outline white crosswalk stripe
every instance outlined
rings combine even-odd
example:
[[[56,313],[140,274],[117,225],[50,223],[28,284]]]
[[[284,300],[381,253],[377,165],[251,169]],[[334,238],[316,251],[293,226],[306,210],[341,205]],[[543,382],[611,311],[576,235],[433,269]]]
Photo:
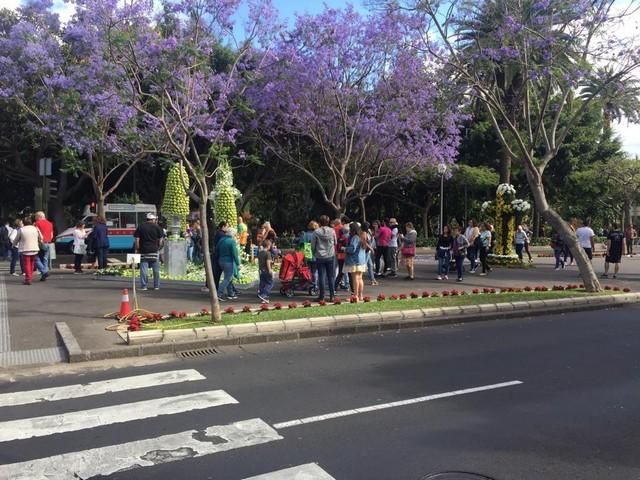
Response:
[[[303,465],[285,469],[244,479],[245,480],[336,480],[326,472],[318,465],[313,463]]]
[[[260,444],[282,439],[276,431],[260,419],[252,419],[221,426],[211,426],[202,431],[191,430],[175,434],[134,442],[53,456],[47,458],[0,466],[0,478],[15,480],[67,480],[75,478],[88,478],[100,475],[108,475],[137,468],[172,462]]]
[[[44,436],[114,424],[203,409],[222,405],[238,403],[235,399],[222,390],[203,392],[162,398],[68,413],[63,414],[15,420],[0,423],[0,442]]]
[[[117,379],[93,382],[86,384],[69,385],[57,387],[12,393],[0,394],[0,406],[12,406],[43,402],[48,402],[85,397],[117,392],[192,381],[202,380],[206,378],[194,369],[172,371],[127,377]]]
[[[64,480],[109,475],[119,472],[190,459],[277,441],[283,439],[276,429],[259,418],[253,418],[200,428],[149,438],[93,448],[88,444],[86,450],[70,451],[49,456],[0,465],[0,480]],[[16,419],[0,422],[0,446],[14,441],[65,433],[86,431],[94,428],[183,413],[239,403],[236,399],[223,390],[218,389],[100,407],[51,415]],[[38,404],[43,407],[70,399],[93,398],[111,393],[134,390],[142,392],[153,387],[207,380],[194,368],[156,373],[137,375],[85,383],[0,394],[0,409]],[[251,477],[244,480],[336,480],[316,463],[309,463]],[[85,433],[82,438],[92,438]],[[29,447],[24,450],[28,457]]]

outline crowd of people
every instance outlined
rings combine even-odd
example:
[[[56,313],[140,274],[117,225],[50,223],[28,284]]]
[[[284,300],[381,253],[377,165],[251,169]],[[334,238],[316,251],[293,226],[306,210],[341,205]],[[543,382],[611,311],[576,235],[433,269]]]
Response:
[[[8,257],[10,262],[10,275],[19,276],[24,276],[24,285],[32,285],[33,277],[35,271],[40,272],[40,281],[46,281],[49,276],[50,262],[50,252],[53,239],[53,224],[48,220],[43,211],[38,211],[32,216],[28,216],[23,219],[16,219],[12,225],[8,222],[0,228],[0,248],[3,257]],[[22,274],[17,274],[17,268],[19,264]]]
[[[406,269],[405,280],[415,280],[416,230],[410,221],[400,226],[395,218],[358,223],[343,216],[332,220],[323,214],[317,221],[310,221],[305,230],[295,237],[294,246],[304,254],[305,263],[311,271],[312,283],[318,292],[317,301],[334,300],[339,290],[348,291],[358,302],[364,298],[365,283],[375,286],[380,278],[397,278],[401,265]],[[239,278],[241,262],[240,253],[257,260],[260,281],[257,294],[261,302],[268,303],[273,283],[274,262],[282,255],[277,246],[278,236],[269,222],[263,222],[252,233],[243,218],[239,216],[236,230],[223,222],[219,223],[209,237],[215,287],[221,301],[237,299],[238,292],[233,280]],[[496,241],[495,228],[488,222],[478,223],[472,218],[464,229],[456,225],[444,225],[436,241],[437,281],[449,280],[449,272],[454,272],[457,282],[464,282],[464,272],[485,276],[491,272],[488,260]],[[34,272],[39,272],[41,282],[49,276],[51,246],[53,241],[53,225],[41,211],[32,216],[7,223],[0,230],[0,257],[8,257],[10,261],[9,273],[16,276],[19,264],[26,286],[32,283]],[[136,251],[141,254],[141,289],[148,289],[148,269],[153,271],[154,289],[159,290],[161,251],[166,233],[158,224],[156,214],[149,213],[146,222],[138,227],[134,234]],[[76,224],[73,233],[74,273],[81,274],[85,255],[95,256],[96,266],[100,269],[106,268],[109,245],[108,231],[105,219],[97,215],[89,235],[82,221]],[[612,270],[613,279],[618,275],[622,256],[632,256],[637,237],[637,230],[630,224],[623,230],[613,223],[610,230],[604,232],[606,247],[603,277],[607,278]],[[200,220],[192,220],[183,236],[188,240],[187,256],[189,261],[201,264],[203,260],[202,235]],[[552,230],[550,243],[555,259],[555,269],[560,270],[575,264],[572,252],[560,233]],[[569,225],[589,259],[593,259],[595,248],[595,233],[587,219],[579,227],[573,219]],[[525,224],[517,226],[513,241],[517,257],[523,263],[525,254],[532,261],[530,249],[531,230]],[[203,290],[209,290],[208,281]]]

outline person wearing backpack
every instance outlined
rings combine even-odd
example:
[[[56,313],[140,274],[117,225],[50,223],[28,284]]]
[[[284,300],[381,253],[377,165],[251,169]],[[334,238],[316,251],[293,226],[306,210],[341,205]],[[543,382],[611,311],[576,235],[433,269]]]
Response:
[[[305,263],[307,264],[311,272],[313,285],[318,286],[318,271],[315,257],[313,253],[312,243],[313,233],[319,228],[319,224],[313,220],[309,222],[305,231],[301,233],[297,241],[299,250],[304,254]]]
[[[352,222],[349,226],[348,244],[345,248],[345,254],[344,271],[351,275],[353,294],[357,301],[363,301],[363,293],[364,287],[363,274],[367,269],[367,250],[368,248],[366,236],[366,232],[361,231],[360,225],[356,222]]]
[[[469,245],[469,242],[466,236],[462,234],[460,228],[456,226],[453,229],[453,233],[452,256],[455,261],[457,273],[457,282],[463,282],[464,260],[466,256]]]

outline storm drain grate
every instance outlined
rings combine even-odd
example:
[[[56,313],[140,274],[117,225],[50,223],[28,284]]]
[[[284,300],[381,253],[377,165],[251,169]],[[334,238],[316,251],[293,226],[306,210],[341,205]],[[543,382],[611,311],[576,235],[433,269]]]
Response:
[[[194,358],[200,358],[220,353],[216,349],[212,348],[203,348],[199,349],[177,352],[177,355],[181,358],[185,359]]]
[[[494,480],[489,477],[479,474],[469,472],[455,471],[449,472],[444,472],[427,475],[420,480]]]

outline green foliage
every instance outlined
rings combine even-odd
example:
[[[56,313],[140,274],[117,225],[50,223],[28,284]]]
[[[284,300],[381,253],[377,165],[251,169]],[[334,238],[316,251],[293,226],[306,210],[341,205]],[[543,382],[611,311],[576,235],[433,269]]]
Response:
[[[180,218],[182,231],[186,231],[187,221],[189,213],[189,199],[188,195],[189,179],[185,167],[176,162],[170,169],[166,181],[165,192],[161,209],[163,216],[169,219],[171,217],[176,216]]]

